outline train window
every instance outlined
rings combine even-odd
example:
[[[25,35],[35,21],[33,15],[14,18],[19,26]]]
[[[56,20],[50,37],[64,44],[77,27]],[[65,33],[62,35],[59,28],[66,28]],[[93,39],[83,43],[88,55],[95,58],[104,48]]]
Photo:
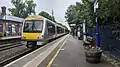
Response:
[[[48,34],[50,35],[55,34],[55,25],[51,22],[47,20],[46,22],[47,22]]]
[[[52,26],[48,26],[49,29],[54,27]]]
[[[62,33],[62,28],[57,26],[57,33],[60,34]]]

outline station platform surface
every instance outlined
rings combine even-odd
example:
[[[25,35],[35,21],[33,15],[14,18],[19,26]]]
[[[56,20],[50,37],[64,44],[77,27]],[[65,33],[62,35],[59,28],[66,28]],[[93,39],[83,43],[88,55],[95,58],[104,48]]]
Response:
[[[82,44],[83,44],[83,42],[79,40],[78,39],[73,37],[74,36],[69,35],[66,39],[66,42],[65,40],[61,48],[59,48],[59,49],[56,53],[51,59],[47,65],[48,66],[43,65],[45,64],[45,62],[48,63],[47,62],[46,60],[44,63],[44,60],[42,65],[41,63],[38,67],[116,67],[114,66],[113,65],[106,62],[105,61],[101,61],[101,63],[97,64],[95,64],[87,63],[85,60],[84,48]]]
[[[68,34],[68,35],[62,37],[50,43],[49,43],[45,46],[41,48],[40,48],[33,52],[23,57],[20,57],[22,58],[16,60],[5,66],[6,67],[116,67],[104,61],[100,61],[102,62],[98,64],[92,64],[88,63],[85,61],[85,57],[83,43],[82,41],[77,39],[77,38],[72,36]]]

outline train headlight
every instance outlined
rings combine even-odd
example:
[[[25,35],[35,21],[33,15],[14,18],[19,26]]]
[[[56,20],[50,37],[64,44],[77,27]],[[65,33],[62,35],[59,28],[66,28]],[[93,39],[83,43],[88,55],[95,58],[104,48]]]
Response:
[[[23,38],[26,39],[26,37]]]
[[[24,36],[22,36],[22,39],[26,39],[26,37]]]

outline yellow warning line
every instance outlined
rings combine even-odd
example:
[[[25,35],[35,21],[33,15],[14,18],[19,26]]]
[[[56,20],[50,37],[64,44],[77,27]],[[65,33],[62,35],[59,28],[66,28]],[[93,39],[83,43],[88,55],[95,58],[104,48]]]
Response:
[[[65,40],[61,46],[56,53],[53,58],[52,58],[47,66],[47,67],[51,67],[52,64],[55,59],[59,53],[61,49],[64,45],[66,41],[66,38]]]

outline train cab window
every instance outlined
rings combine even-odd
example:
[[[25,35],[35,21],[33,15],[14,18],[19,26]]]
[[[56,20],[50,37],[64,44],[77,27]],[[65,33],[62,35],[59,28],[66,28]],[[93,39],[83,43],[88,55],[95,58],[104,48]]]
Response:
[[[43,20],[39,20],[41,21],[26,21],[24,24],[23,32],[42,32],[43,26]]]

